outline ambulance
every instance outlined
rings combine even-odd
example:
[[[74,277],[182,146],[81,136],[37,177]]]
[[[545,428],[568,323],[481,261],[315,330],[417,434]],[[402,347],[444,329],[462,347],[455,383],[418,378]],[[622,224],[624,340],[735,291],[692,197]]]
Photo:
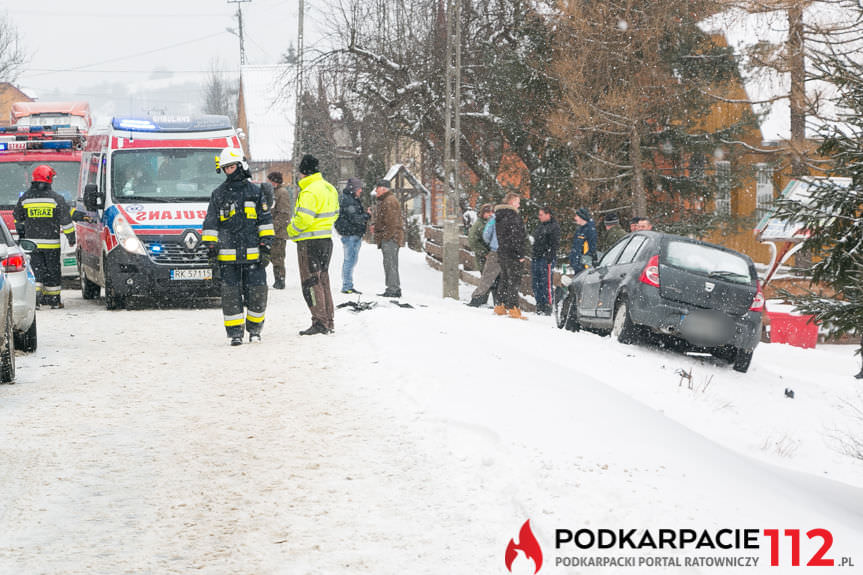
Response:
[[[201,240],[201,232],[211,192],[224,181],[224,176],[217,173],[215,159],[224,147],[242,148],[237,134],[226,115],[114,117],[106,127],[94,129],[88,137],[82,159],[76,208],[88,214],[92,222],[76,222],[81,289],[84,299],[95,299],[104,289],[104,304],[109,309],[119,309],[136,299],[176,299],[219,296],[219,285],[207,260],[207,251]]]
[[[30,187],[32,172],[35,167],[42,164],[48,164],[57,171],[52,188],[65,198],[71,208],[74,204],[77,188],[83,145],[92,121],[88,102],[17,102],[12,104],[10,111],[11,127],[0,127],[0,214],[16,241],[17,237],[12,211],[20,195]],[[61,233],[62,277],[73,278],[78,275],[75,248],[68,245],[65,235]]]

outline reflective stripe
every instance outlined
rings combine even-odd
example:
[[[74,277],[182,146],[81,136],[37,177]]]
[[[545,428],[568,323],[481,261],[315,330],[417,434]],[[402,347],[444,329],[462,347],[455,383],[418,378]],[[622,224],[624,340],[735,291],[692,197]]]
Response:
[[[291,222],[291,226],[290,227],[298,233],[300,233],[303,231],[296,227],[295,223]]]
[[[251,219],[256,220],[257,218],[257,214],[255,206],[254,205],[250,207],[246,206],[245,209],[245,214],[247,219]]]
[[[236,261],[237,257],[236,256],[236,250],[232,249],[220,249],[218,253],[217,259],[220,261]]]
[[[69,234],[74,233],[74,224],[68,224],[67,226],[63,226],[63,232],[68,235]]]
[[[318,218],[335,217],[339,215],[338,211],[334,212],[322,212],[315,215],[316,218]]]
[[[60,249],[60,239],[42,240],[27,238],[36,243],[38,249]]]
[[[313,217],[317,217],[317,215],[315,211],[302,207],[297,207],[296,210],[297,212],[302,213],[313,216]]]
[[[43,286],[42,291],[43,295],[49,296],[54,295],[59,295],[61,292],[61,286],[51,286],[49,287]]]
[[[259,237],[273,236],[275,235],[274,228],[274,224],[266,224],[258,226],[258,233]]]
[[[291,239],[295,240],[299,240],[314,237],[331,237],[331,230],[320,230],[318,231],[306,232],[298,234]]]
[[[265,312],[256,313],[249,310],[246,317],[247,321],[254,323],[262,323],[265,318]]]
[[[244,322],[244,317],[242,313],[238,314],[232,315],[223,315],[224,320],[224,324],[226,327],[242,325]]]
[[[218,230],[213,230],[208,229],[202,231],[202,241],[207,242],[209,241],[216,242],[218,241]]]
[[[229,216],[225,217],[220,213],[220,221],[225,221],[228,219],[229,219],[234,216],[236,212],[235,211],[233,208],[228,215]]]
[[[56,207],[56,201],[51,198],[31,198],[22,201],[22,206],[31,207]]]

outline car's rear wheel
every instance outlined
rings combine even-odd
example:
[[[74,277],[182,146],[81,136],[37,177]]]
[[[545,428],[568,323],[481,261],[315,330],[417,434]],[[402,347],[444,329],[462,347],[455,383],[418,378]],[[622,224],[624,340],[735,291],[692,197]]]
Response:
[[[637,327],[632,321],[628,309],[628,302],[625,298],[618,302],[615,310],[611,335],[615,339],[621,343],[626,344],[636,343],[637,338]]]
[[[78,268],[81,290],[83,299],[90,300],[97,298],[100,293],[100,286],[87,278],[82,267],[79,262]]]
[[[35,314],[29,328],[25,332],[15,333],[14,340],[15,348],[27,352],[34,352],[37,348],[37,324],[36,317]]]
[[[738,372],[745,373],[748,371],[753,355],[753,350],[738,349],[736,351],[733,364],[733,369]]]
[[[5,383],[10,383],[14,382],[15,374],[15,362],[14,339],[12,323],[12,311],[10,305],[7,310],[4,333],[4,337],[0,351],[0,382]]]

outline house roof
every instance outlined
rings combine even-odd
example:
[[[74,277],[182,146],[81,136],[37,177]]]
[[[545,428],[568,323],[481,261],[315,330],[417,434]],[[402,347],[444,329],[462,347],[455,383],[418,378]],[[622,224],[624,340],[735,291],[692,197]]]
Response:
[[[252,162],[288,161],[292,157],[293,151],[295,116],[295,99],[293,87],[289,85],[292,68],[287,65],[246,65],[241,67],[241,87],[248,129],[247,138],[247,152]]]
[[[784,10],[751,14],[738,10],[731,10],[710,18],[701,23],[702,30],[722,33],[741,59],[740,69],[748,97],[752,102],[765,102],[753,105],[753,109],[761,118],[760,128],[765,141],[790,140],[790,109],[788,96],[790,89],[790,75],[763,67],[751,67],[747,55],[751,48],[760,43],[780,44],[786,40],[788,33],[788,21]],[[835,86],[824,81],[806,81],[807,98],[818,103],[818,118],[813,114],[807,115],[806,137],[815,137],[820,128],[827,122],[837,123],[838,110],[833,100],[836,96]],[[851,21],[841,7],[826,7],[816,3],[804,9],[804,21],[808,24],[827,25]],[[846,45],[853,40],[845,38]]]

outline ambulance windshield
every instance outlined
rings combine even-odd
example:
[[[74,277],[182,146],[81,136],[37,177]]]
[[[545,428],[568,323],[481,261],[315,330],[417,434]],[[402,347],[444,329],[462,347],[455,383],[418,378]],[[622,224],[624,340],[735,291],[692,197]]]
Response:
[[[113,153],[111,168],[111,187],[113,199],[117,203],[161,202],[208,202],[211,192],[224,181],[224,176],[215,172],[215,157],[220,150],[208,149],[144,149],[142,150],[118,150]]]
[[[41,159],[32,161],[0,162],[0,205],[8,209],[15,206],[20,195],[24,193],[31,185],[32,172],[36,166],[44,164],[52,167],[57,172],[52,185],[52,189],[62,195],[70,206],[74,203],[79,173],[80,162],[76,161],[58,162]]]

